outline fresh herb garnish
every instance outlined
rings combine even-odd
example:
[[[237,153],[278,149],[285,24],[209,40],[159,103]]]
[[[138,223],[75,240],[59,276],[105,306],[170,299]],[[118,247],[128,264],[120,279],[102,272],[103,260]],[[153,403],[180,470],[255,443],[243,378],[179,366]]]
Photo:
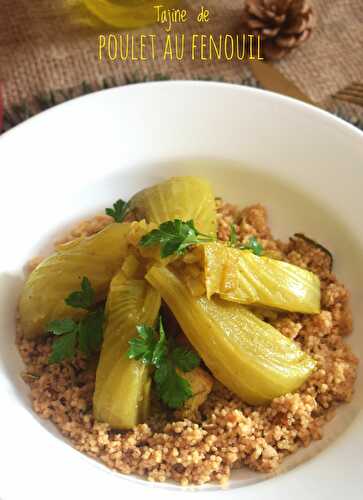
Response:
[[[175,347],[172,351],[170,355],[172,361],[176,367],[182,371],[187,372],[199,365],[199,358],[195,352],[179,346],[180,347]]]
[[[103,307],[93,311],[89,312],[85,317],[80,320],[79,325],[79,334],[78,338],[79,348],[87,357],[94,353],[98,352],[101,346],[103,337],[104,312]]]
[[[201,233],[196,229],[192,220],[185,222],[179,219],[174,219],[161,224],[158,229],[153,230],[142,237],[139,244],[143,247],[148,247],[160,244],[160,256],[164,258],[174,254],[178,255],[182,255],[190,245],[206,242],[214,241],[215,238]]]
[[[159,352],[163,351],[165,342],[165,335],[163,338],[160,332],[160,339],[155,329],[147,325],[143,324],[135,326],[139,335],[129,341],[130,347],[128,353],[128,357],[140,360],[144,363],[158,365],[157,356]]]
[[[171,347],[166,337],[161,318],[160,317],[159,332],[147,325],[137,325],[138,336],[129,341],[130,347],[127,354],[130,359],[136,359],[141,361],[146,364],[150,364],[155,366],[154,379],[157,391],[162,401],[171,408],[180,408],[184,403],[188,399],[193,395],[190,383],[184,378],[177,373],[176,368],[183,372],[187,372],[199,366],[200,360],[197,354],[182,347]]]
[[[113,208],[106,208],[105,211],[106,214],[114,218],[115,222],[119,223],[123,222],[127,214],[129,213],[130,209],[129,203],[124,201],[120,199],[113,204]]]
[[[75,355],[77,340],[77,326],[73,331],[62,335],[53,342],[52,348],[52,352],[48,359],[49,364],[59,363],[66,359],[72,359]],[[52,325],[50,324],[48,328],[51,333]]]
[[[193,393],[189,382],[178,374],[170,360],[167,359],[160,367],[155,370],[154,377],[156,387],[162,401],[171,408],[176,409],[181,407],[187,399],[193,396]]]
[[[58,336],[61,335],[70,333],[74,331],[77,326],[77,324],[74,320],[67,318],[63,320],[55,320],[49,323],[47,330],[48,332],[52,332],[53,334]]]
[[[229,245],[233,247],[238,248],[242,250],[251,250],[256,256],[261,256],[263,252],[263,247],[260,243],[255,236],[251,236],[247,242],[247,243],[241,245],[237,237],[236,227],[235,224],[231,224],[230,230]]]
[[[73,292],[65,299],[65,303],[70,306],[74,308],[78,308],[89,309],[92,305],[94,301],[94,291],[87,277],[83,277],[81,284],[81,290]]]
[[[84,277],[81,283],[81,290],[73,292],[65,299],[65,303],[70,306],[76,308],[82,308],[88,311],[87,315],[78,321],[68,318],[60,320],[54,320],[48,324],[47,331],[58,337],[52,344],[52,352],[48,360],[49,364],[58,363],[66,359],[73,359],[78,349],[87,356],[99,350],[102,342],[103,333],[104,313],[103,308],[93,309],[95,297],[94,291],[88,278]]]
[[[251,236],[253,237],[250,237],[247,243],[240,246],[240,249],[247,250],[251,250],[255,255],[260,256],[262,255],[263,251],[263,247],[260,242],[259,242],[255,236]]]
[[[229,242],[230,246],[231,246],[235,247],[238,243],[237,236],[236,228],[235,224],[231,224]]]

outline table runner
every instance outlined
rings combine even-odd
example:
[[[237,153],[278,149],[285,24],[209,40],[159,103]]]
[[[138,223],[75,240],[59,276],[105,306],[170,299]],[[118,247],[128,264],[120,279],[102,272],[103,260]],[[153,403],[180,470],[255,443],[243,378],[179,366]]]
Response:
[[[8,128],[38,111],[69,98],[101,88],[141,81],[160,79],[198,79],[221,80],[235,83],[253,85],[259,84],[251,76],[248,63],[236,61],[193,61],[188,56],[182,61],[165,61],[161,59],[145,61],[98,61],[98,34],[110,31],[105,25],[96,29],[75,21],[76,7],[64,8],[64,0],[2,0],[0,15],[0,74],[5,112],[5,127]],[[354,81],[363,82],[363,9],[362,0],[311,0],[317,16],[317,25],[310,40],[277,64],[278,69],[319,105],[362,127],[363,109],[353,105],[338,103],[331,96],[336,92]],[[240,17],[244,0],[207,0],[200,2],[190,0],[184,2],[189,13],[190,21],[175,30],[189,34],[201,32],[214,33],[237,33],[240,28]],[[206,25],[198,24],[195,20],[202,4],[210,10],[210,22]],[[154,25],[133,32],[165,36],[164,26]]]

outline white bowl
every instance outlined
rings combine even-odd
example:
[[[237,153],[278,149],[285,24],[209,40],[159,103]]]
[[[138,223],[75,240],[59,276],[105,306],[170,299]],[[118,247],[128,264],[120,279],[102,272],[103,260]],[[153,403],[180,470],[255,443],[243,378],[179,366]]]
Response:
[[[338,415],[326,428],[324,439],[290,457],[283,465],[278,476],[268,477],[245,470],[235,472],[227,490],[215,485],[191,489],[148,483],[138,478],[122,476],[75,451],[49,422],[41,421],[31,409],[27,388],[20,378],[22,367],[14,342],[14,314],[25,262],[46,246],[57,233],[72,222],[103,209],[120,196],[126,198],[139,189],[164,177],[189,173],[205,175],[214,183],[215,191],[229,200],[242,204],[260,201],[269,207],[273,232],[283,238],[297,231],[304,232],[327,246],[335,254],[335,268],[339,277],[351,289],[355,326],[354,333],[349,340],[357,354],[363,357],[362,317],[363,235],[362,221],[363,205],[363,135],[351,126],[316,108],[264,91],[224,84],[189,82],[170,82],[136,85],[104,91],[74,100],[42,113],[0,137],[0,199],[2,227],[0,269],[0,497],[4,500],[64,498],[122,498],[147,494],[151,498],[169,498],[171,493],[188,498],[198,492],[198,497],[213,499],[221,494],[225,498],[297,500],[340,499],[344,496],[358,500],[363,488],[363,409],[362,372],[358,378],[353,403],[338,408]]]

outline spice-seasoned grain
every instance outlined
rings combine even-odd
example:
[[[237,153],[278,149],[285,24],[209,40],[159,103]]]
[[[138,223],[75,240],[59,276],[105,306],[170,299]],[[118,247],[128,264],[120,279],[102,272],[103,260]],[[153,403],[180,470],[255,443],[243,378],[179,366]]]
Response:
[[[210,481],[226,482],[233,468],[246,466],[258,471],[274,471],[285,456],[321,437],[324,424],[333,416],[335,408],[341,403],[351,401],[358,360],[342,338],[351,332],[352,323],[347,290],[329,270],[330,261],[324,251],[300,238],[293,238],[287,243],[273,240],[268,226],[266,209],[259,204],[242,209],[218,199],[218,238],[225,240],[229,238],[231,222],[235,224],[238,238],[245,243],[252,234],[258,237],[266,251],[279,258],[313,271],[320,276],[322,287],[322,312],[314,316],[292,313],[277,313],[266,319],[285,335],[293,339],[317,361],[317,369],[298,392],[276,398],[266,407],[253,407],[245,403],[215,380],[213,390],[197,415],[195,421],[177,419],[176,414],[158,414],[148,422],[130,431],[118,432],[112,431],[107,424],[95,422],[92,413],[92,398],[94,387],[96,360],[87,361],[79,355],[75,360],[49,366],[47,362],[51,347],[51,339],[25,340],[18,331],[17,342],[26,367],[24,379],[31,389],[33,408],[43,418],[50,419],[77,449],[99,459],[111,468],[126,474],[133,473],[147,477],[151,481],[175,480],[183,485],[204,483]],[[78,226],[63,241],[97,232],[112,220],[106,216],[100,216]]]

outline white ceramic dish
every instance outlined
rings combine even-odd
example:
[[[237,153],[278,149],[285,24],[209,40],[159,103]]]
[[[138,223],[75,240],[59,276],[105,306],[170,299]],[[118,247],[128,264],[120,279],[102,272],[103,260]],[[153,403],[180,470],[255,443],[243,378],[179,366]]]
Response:
[[[227,199],[244,204],[260,200],[270,208],[273,232],[283,238],[296,231],[303,231],[327,245],[335,254],[336,272],[352,291],[355,329],[350,341],[356,353],[363,359],[363,318],[361,313],[363,266],[362,188],[363,182],[363,133],[320,110],[274,94],[252,89],[224,84],[188,82],[171,82],[131,86],[101,92],[66,103],[31,119],[0,138],[0,199],[2,232],[0,250],[0,499],[7,500],[63,498],[110,499],[132,497],[169,498],[172,493],[178,498],[227,498],[297,500],[339,500],[343,497],[358,500],[363,489],[363,377],[360,371],[353,402],[340,408],[336,419],[328,426],[323,440],[292,456],[282,467],[279,476],[267,477],[244,470],[235,473],[227,490],[215,485],[185,490],[175,485],[160,485],[117,474],[72,449],[51,424],[40,420],[31,410],[27,388],[20,378],[22,366],[14,344],[14,314],[23,264],[71,222],[102,209],[120,196],[126,198],[141,187],[173,174],[195,173],[205,175],[214,183],[216,192]]]

